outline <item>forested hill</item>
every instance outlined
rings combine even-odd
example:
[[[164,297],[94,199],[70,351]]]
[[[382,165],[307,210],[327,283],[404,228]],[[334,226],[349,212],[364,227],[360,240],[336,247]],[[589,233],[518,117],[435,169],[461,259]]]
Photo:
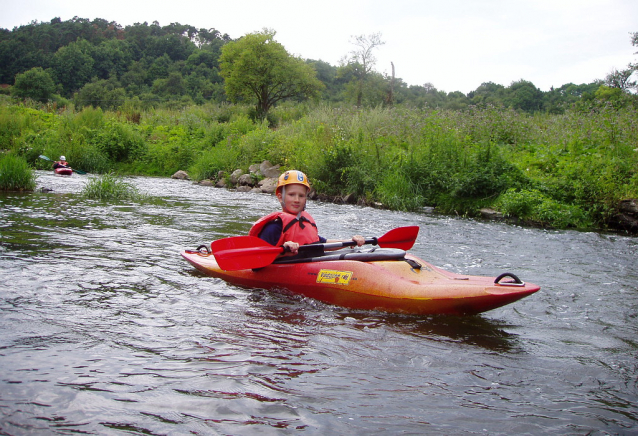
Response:
[[[79,107],[90,104],[112,109],[131,99],[154,104],[169,101],[185,103],[225,102],[224,81],[219,72],[219,58],[222,46],[232,40],[230,36],[214,29],[197,29],[192,26],[175,23],[163,26],[156,22],[149,24],[145,22],[123,27],[115,22],[99,19],[90,20],[76,17],[65,22],[56,17],[49,22],[36,22],[11,29],[0,29],[0,84],[13,85],[17,75],[33,70],[34,77],[41,81],[50,82],[56,98],[63,102],[71,100]],[[399,78],[393,80],[393,103],[420,107],[462,109],[472,104],[490,103],[532,112],[541,111],[558,112],[567,104],[580,100],[594,97],[602,83],[579,84],[567,84],[547,92],[540,91],[533,83],[523,80],[505,86],[489,82],[468,93],[439,91],[429,83],[422,85],[409,85]],[[350,102],[352,98],[352,85],[356,80],[351,69],[340,66],[333,66],[323,61],[307,60],[317,70],[317,77],[326,86],[320,98],[333,102]],[[376,106],[386,101],[390,78],[373,71],[367,81],[362,103],[369,106]]]

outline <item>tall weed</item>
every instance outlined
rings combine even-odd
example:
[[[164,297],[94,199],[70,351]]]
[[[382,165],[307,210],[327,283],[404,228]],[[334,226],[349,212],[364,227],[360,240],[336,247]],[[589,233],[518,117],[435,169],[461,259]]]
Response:
[[[189,172],[194,179],[199,180],[209,179],[216,180],[219,172],[221,171],[229,174],[239,166],[240,156],[238,150],[234,149],[230,149],[220,145],[204,151],[189,169]]]
[[[24,158],[13,154],[6,154],[0,157],[0,190],[7,191],[31,191],[35,189],[36,185],[36,177],[35,173]]]
[[[137,188],[131,184],[126,182],[112,173],[108,173],[101,176],[93,178],[86,183],[81,192],[85,198],[107,201],[112,200],[129,200],[138,201],[147,197],[143,194],[141,194]]]

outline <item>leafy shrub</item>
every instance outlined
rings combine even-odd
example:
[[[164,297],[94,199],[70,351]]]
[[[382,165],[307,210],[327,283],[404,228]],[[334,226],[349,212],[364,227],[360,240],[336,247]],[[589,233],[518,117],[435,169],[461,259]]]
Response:
[[[350,169],[355,164],[354,150],[348,143],[338,144],[329,148],[323,153],[321,164],[318,169],[318,173],[314,176],[317,184],[321,187],[323,191],[329,194],[338,194],[340,190],[347,187]]]
[[[112,169],[112,164],[106,155],[100,150],[93,146],[82,144],[75,144],[66,155],[67,159],[72,163],[72,167],[88,172],[95,173],[104,173]]]
[[[14,97],[25,99],[27,98],[42,102],[45,102],[50,99],[56,90],[55,84],[49,73],[40,67],[35,67],[16,76],[14,85],[11,89],[11,93]]]
[[[0,190],[9,191],[18,191],[27,190],[31,191],[35,189],[36,183],[36,176],[33,170],[29,165],[26,160],[22,157],[11,154],[6,154],[0,158]]]
[[[190,167],[189,172],[194,179],[199,180],[210,179],[215,180],[219,171],[231,172],[237,168],[239,157],[238,151],[221,146],[217,146],[202,153],[192,166]]]
[[[275,141],[276,136],[274,132],[269,129],[265,123],[256,128],[248,132],[240,137],[237,141],[237,146],[241,160],[241,166],[247,167],[254,163],[258,163],[269,158],[268,150]]]
[[[591,219],[587,213],[577,206],[561,203],[549,197],[536,189],[518,191],[511,189],[500,196],[497,204],[502,212],[507,216],[516,217],[537,222],[559,228],[575,227],[580,228],[586,228],[592,225]]]
[[[207,130],[204,140],[204,144],[207,146],[215,146],[223,143],[230,133],[230,129],[228,124],[215,122],[210,125]]]
[[[456,197],[467,198],[467,197],[484,198],[497,195],[509,188],[515,187],[524,182],[524,177],[518,168],[505,160],[493,151],[491,157],[486,155],[484,150],[473,158],[464,166],[458,172],[453,183],[452,195]]]
[[[146,144],[141,136],[132,126],[114,121],[107,121],[104,126],[93,134],[91,140],[94,145],[107,156],[114,161],[118,162],[122,162],[139,157],[146,151]]]

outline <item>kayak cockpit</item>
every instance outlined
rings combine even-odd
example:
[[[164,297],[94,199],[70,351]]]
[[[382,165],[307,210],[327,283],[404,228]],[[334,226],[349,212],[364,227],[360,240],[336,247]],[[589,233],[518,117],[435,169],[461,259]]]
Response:
[[[414,269],[419,269],[423,266],[418,262],[412,259],[406,258],[406,251],[399,249],[373,247],[375,248],[358,249],[335,252],[326,252],[322,254],[307,256],[302,256],[282,257],[275,260],[272,264],[289,264],[333,261],[346,260],[364,262],[389,261],[405,261]]]

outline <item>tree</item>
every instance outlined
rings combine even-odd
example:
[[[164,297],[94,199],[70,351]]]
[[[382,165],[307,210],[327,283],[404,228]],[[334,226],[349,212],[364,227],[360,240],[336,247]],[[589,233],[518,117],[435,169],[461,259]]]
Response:
[[[637,87],[637,83],[635,80],[631,80],[631,76],[634,74],[636,67],[631,65],[626,69],[622,70],[618,70],[614,68],[606,77],[604,81],[605,85],[611,88],[617,88],[624,92],[628,92],[632,89],[634,89]]]
[[[473,105],[488,105],[499,106],[503,105],[503,102],[506,91],[504,86],[502,85],[491,82],[484,82],[474,91],[472,91],[467,95]]]
[[[221,74],[225,81],[226,94],[231,101],[238,101],[242,100],[256,104],[257,116],[264,119],[272,106],[280,101],[291,98],[304,99],[317,96],[323,86],[316,76],[315,70],[301,59],[290,55],[281,44],[274,40],[275,32],[271,30],[265,29],[261,32],[248,34],[236,41],[230,42],[223,46],[220,61]]]
[[[58,82],[62,84],[66,95],[70,95],[75,91],[79,89],[91,79],[93,69],[94,61],[91,55],[92,46],[85,40],[79,40],[61,48],[56,53],[53,60],[53,68]]]
[[[322,60],[311,60],[309,59],[305,61],[312,65],[317,74],[317,78],[323,83],[324,87],[321,97],[322,100],[333,101],[338,101],[343,97],[340,95],[343,91],[343,85],[342,76],[339,75],[338,68]]]
[[[94,60],[93,71],[93,75],[101,79],[108,79],[111,75],[115,75],[119,78],[125,73],[132,60],[132,57],[130,45],[127,41],[113,39],[104,41],[93,49],[92,56]]]
[[[142,63],[134,61],[129,66],[128,70],[122,75],[121,80],[122,84],[132,92],[132,93],[137,94],[141,93],[146,82],[147,78],[147,70]]]
[[[15,83],[11,90],[11,94],[16,97],[25,99],[28,98],[39,101],[45,102],[52,97],[56,89],[56,87],[53,80],[48,72],[39,67],[35,67],[25,72],[16,76]]]
[[[607,87],[620,89],[623,93],[628,93],[633,89],[638,89],[638,82],[635,80],[631,80],[631,78],[638,69],[638,64],[630,63],[626,69],[619,70],[615,68],[606,76],[603,82]],[[631,33],[631,42],[633,46],[638,46],[638,32]]]
[[[153,84],[152,91],[156,94],[161,95],[165,97],[175,97],[183,95],[186,90],[185,82],[180,72],[171,72],[167,78],[156,79]]]
[[[543,93],[531,82],[523,80],[513,82],[507,90],[507,96],[505,100],[508,106],[528,112],[540,111],[542,109],[543,97]]]
[[[373,50],[378,47],[385,44],[381,39],[381,32],[366,35],[353,36],[351,43],[358,47],[349,53],[342,61],[342,66],[352,69],[352,71],[357,81],[357,91],[356,96],[357,106],[361,106],[363,97],[365,83],[368,79],[376,63],[376,58],[374,57]]]
[[[89,106],[99,107],[105,110],[114,110],[121,106],[124,102],[126,95],[124,90],[117,81],[113,79],[107,80],[100,80],[96,79],[91,82],[83,86],[75,95],[75,103],[78,108]]]

